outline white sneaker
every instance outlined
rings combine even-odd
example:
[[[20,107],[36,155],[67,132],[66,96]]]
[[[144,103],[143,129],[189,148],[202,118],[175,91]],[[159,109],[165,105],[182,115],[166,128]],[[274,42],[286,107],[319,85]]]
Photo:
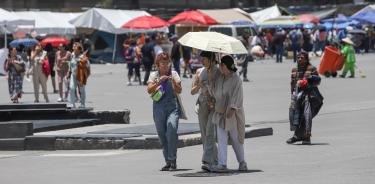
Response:
[[[127,86],[131,86],[133,84],[131,82],[127,82]]]
[[[239,169],[237,170],[242,171],[247,171],[248,170],[247,165],[248,164],[244,161],[242,161],[239,165]]]
[[[62,98],[58,98],[57,102],[63,102],[64,100]]]

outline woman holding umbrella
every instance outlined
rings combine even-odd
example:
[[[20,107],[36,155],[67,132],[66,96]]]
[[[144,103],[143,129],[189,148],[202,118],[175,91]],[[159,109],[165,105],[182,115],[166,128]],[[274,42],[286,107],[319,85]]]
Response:
[[[11,48],[9,49],[10,53],[8,58],[5,62],[4,67],[4,71],[8,72],[8,84],[10,97],[13,103],[18,103],[18,99],[21,98],[22,92],[23,81],[22,74],[25,70],[25,64],[21,57],[18,54],[17,56],[17,52],[16,48]]]
[[[203,68],[198,69],[193,79],[191,94],[194,95],[200,91],[198,99],[196,103],[198,108],[197,110],[199,123],[200,126],[203,148],[202,164],[201,169],[209,171],[211,166],[217,164],[217,149],[215,141],[215,127],[211,120],[212,114],[214,111],[214,100],[212,92],[215,81],[219,76],[220,72],[216,65],[215,56],[214,52],[202,51],[201,53]]]

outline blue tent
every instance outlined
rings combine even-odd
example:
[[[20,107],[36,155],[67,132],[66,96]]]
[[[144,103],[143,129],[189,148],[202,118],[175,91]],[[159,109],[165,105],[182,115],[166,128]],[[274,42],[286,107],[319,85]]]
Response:
[[[368,10],[360,12],[356,14],[351,17],[352,19],[357,20],[364,23],[375,24],[375,9],[368,9]]]
[[[327,23],[325,22],[333,23],[331,22],[338,23],[345,23],[349,21],[350,21],[350,19],[344,15],[342,14],[338,14],[338,16],[334,18],[332,18],[321,20],[322,23]]]

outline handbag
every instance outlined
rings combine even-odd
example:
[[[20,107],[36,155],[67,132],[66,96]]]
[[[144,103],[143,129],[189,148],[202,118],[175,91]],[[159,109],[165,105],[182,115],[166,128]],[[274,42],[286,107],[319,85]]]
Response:
[[[25,64],[23,63],[21,64],[17,63],[13,63],[13,65],[17,73],[21,73],[25,72]]]
[[[51,72],[49,62],[49,61],[47,58],[43,60],[42,67],[43,72],[47,78],[49,76]]]
[[[162,97],[164,93],[163,92],[160,88],[156,90],[155,91],[155,92],[151,94],[151,99],[156,102],[160,101],[160,100]]]

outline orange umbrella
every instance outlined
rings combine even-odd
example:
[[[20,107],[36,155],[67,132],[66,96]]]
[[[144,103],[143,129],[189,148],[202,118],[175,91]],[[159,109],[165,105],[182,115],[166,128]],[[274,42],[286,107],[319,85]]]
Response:
[[[168,22],[172,24],[196,24],[211,25],[218,24],[218,22],[209,16],[199,11],[193,10],[191,11],[186,11],[178,14],[174,17],[169,20]]]

